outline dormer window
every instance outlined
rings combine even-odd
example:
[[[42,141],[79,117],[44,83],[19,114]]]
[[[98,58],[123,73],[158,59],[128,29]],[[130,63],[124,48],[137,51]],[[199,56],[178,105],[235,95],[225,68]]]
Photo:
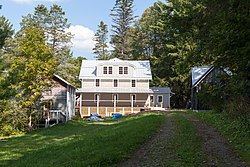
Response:
[[[119,74],[128,74],[128,67],[119,67]]]
[[[124,67],[124,74],[128,74],[128,67]]]
[[[119,74],[123,74],[123,67],[119,67]]]
[[[112,67],[109,67],[109,74],[112,74]]]
[[[103,74],[107,74],[107,67],[103,67]]]

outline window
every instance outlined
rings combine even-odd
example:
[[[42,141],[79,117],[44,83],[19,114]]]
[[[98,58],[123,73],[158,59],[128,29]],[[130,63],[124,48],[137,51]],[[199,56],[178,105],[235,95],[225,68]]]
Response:
[[[124,67],[124,74],[128,74],[128,67]]]
[[[132,80],[132,85],[130,86],[135,87],[136,87],[136,83],[135,80]]]
[[[116,78],[114,81],[114,87],[118,87],[118,80]]]
[[[112,67],[109,67],[109,74],[112,74]]]
[[[99,87],[100,85],[100,80],[98,79],[96,79],[96,87]]]
[[[123,67],[119,67],[119,74],[123,74]]]
[[[163,101],[163,97],[162,96],[158,96],[158,103],[161,103]]]
[[[103,74],[107,74],[107,67],[103,67]]]

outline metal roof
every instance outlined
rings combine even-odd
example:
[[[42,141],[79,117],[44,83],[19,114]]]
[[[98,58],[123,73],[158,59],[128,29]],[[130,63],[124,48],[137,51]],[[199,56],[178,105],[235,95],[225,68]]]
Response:
[[[174,93],[170,91],[172,90],[171,89],[167,87],[161,88],[163,87],[150,87],[150,89],[154,92],[152,93],[157,93],[161,94],[164,93],[162,94],[167,93]]]
[[[192,86],[194,86],[207,72],[213,67],[209,66],[203,66],[199,67],[193,67],[192,70]]]
[[[147,60],[132,61],[130,60],[121,60],[117,58],[113,58],[115,59],[105,60],[83,60],[82,63],[80,72],[79,77],[79,79],[84,78],[93,78],[97,76],[96,69],[97,71],[97,66],[109,65],[118,66],[124,66],[124,65],[133,67],[134,69],[134,74],[132,77],[132,78],[143,79],[147,79],[151,80],[152,78],[151,70],[150,66],[150,62]],[[116,76],[113,75],[111,76],[106,76],[106,78],[111,78]]]

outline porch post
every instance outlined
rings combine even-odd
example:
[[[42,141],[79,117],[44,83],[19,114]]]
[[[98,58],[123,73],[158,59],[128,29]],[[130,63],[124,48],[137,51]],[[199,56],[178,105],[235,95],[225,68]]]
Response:
[[[133,100],[133,95],[131,95],[131,111],[133,114],[133,104],[134,98]]]
[[[79,107],[80,115],[82,115],[82,94],[80,94],[80,98]]]
[[[114,113],[116,113],[116,102],[117,98],[116,100],[117,96],[116,98],[117,95],[114,95]]]
[[[99,114],[99,98],[100,98],[99,94],[97,94],[97,114]]]

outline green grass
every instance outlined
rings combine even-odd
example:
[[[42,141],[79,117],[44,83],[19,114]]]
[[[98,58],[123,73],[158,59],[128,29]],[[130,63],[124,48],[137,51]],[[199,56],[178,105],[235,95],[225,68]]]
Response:
[[[192,123],[177,112],[173,113],[172,112],[176,128],[175,133],[172,139],[173,140],[170,140],[168,144],[168,148],[166,152],[166,157],[172,157],[167,159],[166,158],[166,162],[164,162],[164,166],[189,166],[191,167],[196,166],[200,166],[203,157],[201,156],[202,154],[202,143],[201,139],[198,135]]]
[[[250,129],[245,128],[242,123],[243,122],[239,119],[233,119],[222,113],[209,112],[205,112],[195,113],[191,112],[188,114],[191,114],[195,116],[210,125],[218,129],[221,133],[231,144],[235,149],[239,156],[243,158],[244,161],[248,164],[250,164],[250,138],[249,133]]]
[[[47,129],[38,130],[22,136],[9,138],[7,142],[0,142],[0,166],[16,166],[14,167],[23,166],[27,167],[32,166],[40,167],[38,166],[91,166],[113,166],[128,157],[133,152],[154,133],[156,129],[158,129],[163,122],[164,118],[163,114],[149,113],[147,114],[141,115],[134,117],[129,117],[113,121],[112,120],[101,122],[90,123],[82,121],[70,121],[67,123],[63,124]]]

